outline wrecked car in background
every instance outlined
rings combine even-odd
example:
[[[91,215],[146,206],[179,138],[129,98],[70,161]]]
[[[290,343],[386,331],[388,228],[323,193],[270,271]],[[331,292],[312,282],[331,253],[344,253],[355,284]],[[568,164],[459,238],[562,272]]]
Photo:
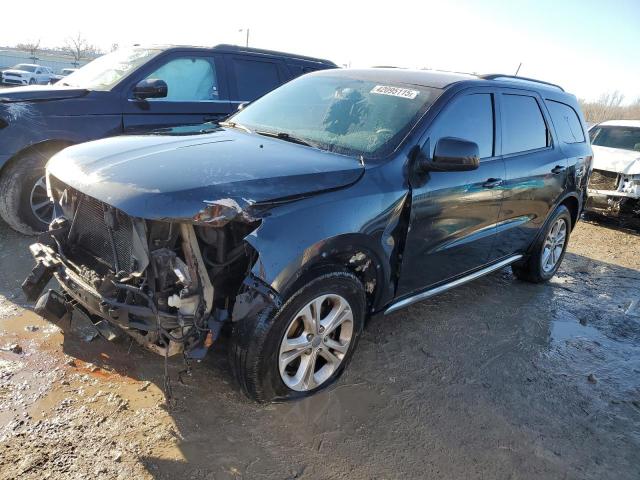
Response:
[[[89,316],[107,339],[125,331],[151,350],[165,356],[181,353],[187,358],[200,359],[221,337],[222,326],[230,326],[230,362],[245,393],[259,401],[301,397],[323,388],[339,376],[353,354],[367,315],[391,312],[509,265],[519,279],[535,282],[549,281],[560,265],[572,230],[582,210],[591,153],[576,98],[553,84],[499,75],[472,76],[394,69],[328,70],[307,74],[271,92],[205,133],[182,128],[166,135],[125,136],[75,145],[54,156],[47,166],[48,186],[56,208],[50,228],[30,247],[37,264],[22,286],[29,299],[36,299],[54,274],[63,292],[49,291],[40,296],[35,310],[56,321],[75,309]],[[569,115],[576,129],[567,128]]]
[[[52,218],[53,207],[48,200],[44,176],[44,164],[55,153],[68,146],[86,141],[120,134],[141,132],[174,125],[195,124],[218,120],[236,111],[241,103],[251,101],[285,82],[306,72],[337,67],[330,61],[292,54],[226,45],[219,45],[213,48],[162,46],[124,48],[98,58],[52,85],[40,87],[19,87],[0,90],[0,215],[13,229],[26,234],[32,234],[46,230]]]
[[[594,125],[589,132],[594,155],[593,168],[589,184],[587,210],[615,216],[626,214],[640,216],[640,120],[613,120]]]

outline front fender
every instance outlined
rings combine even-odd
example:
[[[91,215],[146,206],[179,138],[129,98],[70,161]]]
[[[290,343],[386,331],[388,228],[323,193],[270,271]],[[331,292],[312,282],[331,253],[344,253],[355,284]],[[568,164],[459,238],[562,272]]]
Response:
[[[341,264],[350,269],[357,269],[358,254],[363,254],[374,264],[367,267],[375,269],[375,293],[372,308],[377,309],[391,300],[395,292],[399,253],[403,247],[407,228],[404,218],[408,218],[408,191],[383,192],[374,190],[367,193],[366,185],[360,184],[338,192],[331,192],[276,208],[263,217],[261,225],[245,239],[259,254],[251,272],[281,295],[287,294],[294,283],[316,266],[330,264]]]
[[[108,105],[106,96],[98,99],[88,96],[82,98],[42,101],[0,103],[0,116],[7,125],[0,129],[0,157],[9,159],[27,148],[52,141],[74,144],[118,134],[122,132],[122,115],[114,108],[118,105]]]

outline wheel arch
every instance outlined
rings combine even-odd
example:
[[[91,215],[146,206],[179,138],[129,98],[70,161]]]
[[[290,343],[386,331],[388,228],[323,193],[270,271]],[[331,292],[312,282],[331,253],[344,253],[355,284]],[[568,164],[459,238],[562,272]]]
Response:
[[[20,158],[32,152],[52,150],[56,153],[65,148],[75,144],[76,142],[64,139],[47,139],[49,140],[44,140],[37,143],[31,144],[21,149],[6,160],[0,167],[0,177],[5,173],[8,168],[16,162],[20,160]]]
[[[367,299],[367,308],[369,312],[376,311],[385,301],[391,288],[389,259],[385,259],[385,253],[376,245],[376,241],[371,236],[364,234],[346,234],[321,241],[307,248],[301,257],[291,262],[276,278],[277,288],[282,298],[286,298],[296,292],[305,284],[320,275],[336,271],[347,271],[355,275],[362,283]]]
[[[578,218],[580,210],[580,202],[576,194],[572,193],[568,193],[560,198],[549,212],[543,223],[531,244],[529,246],[526,253],[530,254],[540,237],[544,232],[547,227],[548,223],[552,217],[554,212],[561,206],[563,206],[569,210],[572,222],[571,231],[574,228]]]
[[[579,215],[580,209],[580,202],[577,196],[572,194],[569,194],[560,201],[557,206],[564,205],[569,211],[571,215],[571,222],[572,220],[571,229],[575,228]]]

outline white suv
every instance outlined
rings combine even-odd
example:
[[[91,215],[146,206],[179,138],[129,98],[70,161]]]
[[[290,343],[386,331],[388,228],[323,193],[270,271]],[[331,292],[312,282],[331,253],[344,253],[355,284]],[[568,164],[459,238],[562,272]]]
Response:
[[[19,64],[3,71],[2,82],[8,85],[23,85],[48,84],[54,74],[51,68],[34,64]]]

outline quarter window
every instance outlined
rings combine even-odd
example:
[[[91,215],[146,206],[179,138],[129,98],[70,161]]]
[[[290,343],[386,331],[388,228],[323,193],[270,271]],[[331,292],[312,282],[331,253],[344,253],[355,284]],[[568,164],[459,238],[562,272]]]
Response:
[[[433,155],[437,141],[441,138],[448,137],[454,137],[478,143],[480,158],[487,158],[494,155],[494,119],[492,94],[470,94],[455,100],[437,119],[431,134],[431,154]]]
[[[239,100],[244,101],[252,101],[279,86],[281,84],[278,71],[278,65],[272,62],[248,60],[234,58],[233,61]]]
[[[542,114],[535,98],[529,96],[502,94],[501,111],[503,122],[502,150],[504,155],[543,148],[550,145],[547,128]]]
[[[555,101],[547,100],[546,102],[554,125],[559,138],[562,142],[570,144],[584,142],[585,138],[581,123],[574,109],[568,105]]]
[[[210,58],[200,57],[190,57],[186,58],[178,58],[171,60],[146,77],[150,79],[159,79],[165,81],[168,87],[168,93],[166,97],[149,99],[149,101],[175,101],[190,102],[212,100],[218,100],[218,86],[214,60]]]

